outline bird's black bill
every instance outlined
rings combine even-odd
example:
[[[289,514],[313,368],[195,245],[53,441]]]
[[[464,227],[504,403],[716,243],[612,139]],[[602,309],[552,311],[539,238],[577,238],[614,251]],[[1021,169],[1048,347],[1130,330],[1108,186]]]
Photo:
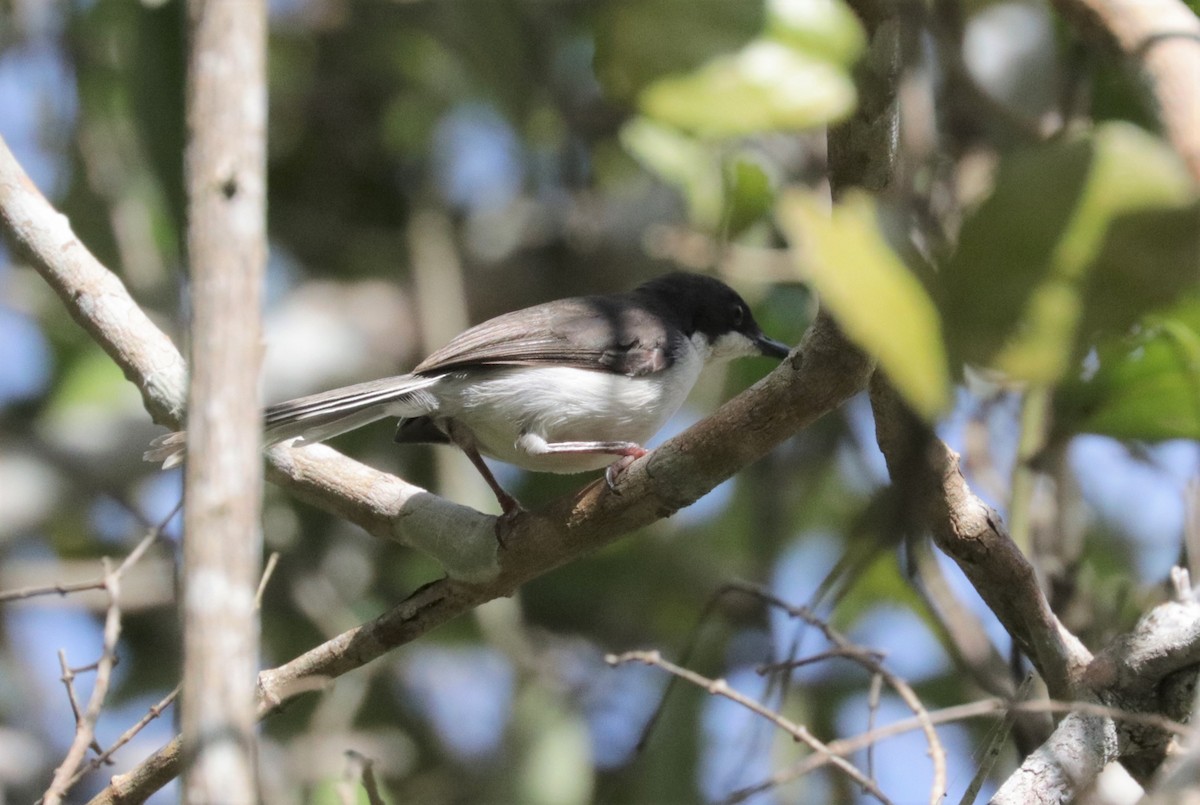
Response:
[[[790,347],[780,342],[763,335],[759,335],[756,339],[756,343],[762,355],[779,359],[786,358],[790,352]]]

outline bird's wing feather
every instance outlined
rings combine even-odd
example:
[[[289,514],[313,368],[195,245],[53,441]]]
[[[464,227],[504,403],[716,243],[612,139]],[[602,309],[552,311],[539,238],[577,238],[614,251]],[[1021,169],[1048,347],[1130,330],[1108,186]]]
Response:
[[[581,297],[533,307],[496,317],[466,331],[432,354],[416,367],[414,374],[430,374],[477,366],[511,366],[552,364],[636,376],[662,371],[670,365],[676,345],[671,343],[667,329],[658,318],[641,306],[620,307],[605,297]]]

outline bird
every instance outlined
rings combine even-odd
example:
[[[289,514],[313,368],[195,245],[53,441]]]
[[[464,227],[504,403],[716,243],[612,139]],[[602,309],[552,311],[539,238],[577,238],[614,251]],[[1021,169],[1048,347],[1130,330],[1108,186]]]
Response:
[[[658,276],[627,292],[565,298],[506,313],[469,328],[423,360],[409,373],[355,384],[271,405],[264,411],[264,447],[290,442],[294,445],[320,442],[383,418],[397,417],[396,443],[449,443],[461,448],[492,490],[506,519],[522,511],[519,502],[500,485],[483,459],[484,455],[529,471],[570,474],[605,468],[610,488],[627,465],[648,452],[643,446],[681,406],[705,367],[741,357],[762,356],[783,359],[790,347],[763,334],[743,297],[722,281],[702,274],[676,271]],[[180,431],[156,438],[144,458],[171,467],[184,461],[185,432]]]

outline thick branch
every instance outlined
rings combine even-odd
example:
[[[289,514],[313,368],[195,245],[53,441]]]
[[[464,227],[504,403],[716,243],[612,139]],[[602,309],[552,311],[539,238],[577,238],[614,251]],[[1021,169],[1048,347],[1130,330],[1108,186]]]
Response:
[[[1039,586],[1034,569],[1009,536],[998,514],[973,494],[959,470],[957,456],[905,407],[883,376],[876,375],[870,387],[879,445],[886,458],[890,474],[915,529],[927,529],[940,549],[957,562],[982,597],[1045,680],[1053,698],[1073,700],[1078,677],[1092,657],[1085,647],[1058,622]]]
[[[991,805],[1057,805],[1071,801],[1097,777],[1107,763],[1116,757],[1118,744],[1115,724],[1110,718],[1085,713],[1071,713],[1061,721],[1049,739],[1026,759],[1018,770],[1010,776],[992,798]]]
[[[1072,713],[1060,723],[1051,738],[1029,756],[994,796],[993,803],[1056,803],[1072,801],[1089,787],[1106,764],[1119,759],[1141,784],[1148,786],[1162,762],[1174,731],[1152,721],[1120,717],[1123,712],[1156,715],[1172,708],[1172,699],[1184,699],[1165,715],[1171,720],[1187,716],[1195,684],[1195,666],[1200,660],[1200,606],[1189,589],[1179,600],[1158,605],[1139,621],[1134,630],[1119,637],[1097,655],[1083,676],[1084,689],[1079,692],[1087,701],[1102,702],[1104,706]],[[1175,801],[1180,791],[1192,783],[1188,779],[1178,788],[1172,778],[1158,795],[1161,801]],[[1181,686],[1178,672],[1191,673]],[[1181,698],[1174,688],[1187,689]]]
[[[155,422],[174,428],[181,426],[186,396],[187,372],[184,360],[168,337],[158,329],[132,299],[121,280],[100,263],[74,234],[66,217],[56,211],[33,184],[0,137],[0,223],[12,250],[24,256],[60,297],[71,315],[100,345],[141,392],[145,407]]]
[[[184,659],[181,718],[183,739],[189,755],[184,784],[184,802],[258,802],[255,726],[255,677],[258,669],[259,627],[254,597],[262,558],[261,509],[262,488],[260,375],[261,353],[261,301],[266,259],[266,0],[189,0],[190,38],[187,96],[188,145],[185,157],[188,209],[187,243],[191,277],[192,345],[185,479],[183,599]]]
[[[1194,180],[1200,184],[1200,39],[1200,20],[1179,0],[1054,0],[1055,7],[1087,35],[1094,34],[1115,48],[1134,64],[1151,91],[1166,136],[1185,161]]]

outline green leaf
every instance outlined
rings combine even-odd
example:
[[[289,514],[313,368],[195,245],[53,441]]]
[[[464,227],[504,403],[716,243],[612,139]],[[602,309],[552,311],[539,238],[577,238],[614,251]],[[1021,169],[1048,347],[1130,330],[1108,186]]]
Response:
[[[1129,323],[1184,285],[1189,235],[1181,210],[1192,201],[1193,191],[1178,159],[1160,140],[1130,125],[1115,123],[1099,127],[1088,139],[1048,144],[1008,157],[999,166],[993,193],[963,224],[958,248],[942,274],[942,308],[949,344],[963,360],[995,366],[1014,376],[1043,384],[1056,382],[1082,352],[1088,327]],[[1140,285],[1149,292],[1113,294],[1113,289]],[[1132,243],[1147,250],[1144,259],[1130,260]]]
[[[938,312],[922,285],[888,244],[880,231],[873,201],[865,194],[849,193],[829,216],[818,201],[811,196],[794,192],[780,199],[779,221],[800,260],[802,272],[821,295],[822,304],[830,310],[850,339],[874,357],[914,410],[931,420],[948,404],[950,386]]]
[[[768,35],[773,39],[833,63],[848,67],[855,63],[865,49],[866,38],[858,19],[842,0],[772,0],[768,4]]]
[[[663,76],[690,72],[717,55],[735,51],[762,32],[765,22],[763,3],[752,0],[709,0],[699,5],[689,0],[611,0],[603,4],[596,27],[595,72],[607,95],[620,100],[633,100],[642,89]]]
[[[735,54],[716,58],[692,73],[663,78],[646,88],[637,100],[644,114],[704,137],[734,137],[769,131],[802,129],[838,121],[850,113],[856,102],[854,86],[846,71],[837,65],[771,40],[757,40]]]
[[[1139,318],[1143,312],[1165,308],[1183,292],[1200,281],[1200,199],[1190,205],[1177,208],[1160,208],[1123,214],[1113,220],[1099,254],[1092,266],[1085,296],[1086,301],[1082,331],[1085,336],[1104,331],[1122,333]]]
[[[1122,337],[1110,337],[1100,344],[1089,362],[1093,364],[1091,370],[1062,384],[1055,397],[1056,430],[1065,435],[1081,432],[1091,432],[1119,438],[1154,440],[1177,438],[1200,439],[1200,297],[1192,296],[1164,314],[1151,316],[1132,334]]]
[[[681,189],[687,203],[691,220],[702,228],[715,229],[720,221],[723,204],[723,182],[718,157],[712,148],[674,129],[659,124],[645,117],[637,117],[621,128],[620,139],[626,150],[648,169]]]
[[[738,154],[725,164],[725,209],[722,219],[723,234],[733,237],[764,218],[771,210],[775,197],[775,192],[770,178],[759,162],[748,156]]]

